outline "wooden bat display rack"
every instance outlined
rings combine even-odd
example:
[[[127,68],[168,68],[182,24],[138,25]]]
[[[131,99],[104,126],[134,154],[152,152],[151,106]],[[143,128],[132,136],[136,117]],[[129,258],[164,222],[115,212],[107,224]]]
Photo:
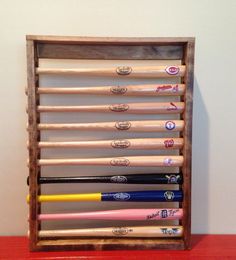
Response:
[[[27,61],[28,83],[26,91],[28,98],[28,128],[29,138],[28,142],[29,156],[28,164],[29,170],[29,241],[31,251],[64,250],[172,249],[177,250],[190,249],[191,229],[191,174],[192,112],[194,51],[195,38],[112,38],[37,36],[27,35]],[[100,203],[121,203],[127,208],[115,208],[98,211],[91,210],[86,212],[56,212],[52,210],[48,213],[42,210],[41,204],[50,201],[49,206],[58,201],[66,204],[75,201],[78,209],[81,201]],[[48,183],[57,187],[62,187],[69,183],[104,183],[108,189],[111,182],[116,188],[113,192],[96,190],[91,193],[55,194],[42,192],[42,186]],[[48,77],[94,77],[110,79],[111,85],[75,86],[68,85],[58,86],[41,85],[41,79],[44,75]],[[96,122],[74,122],[59,123],[42,121],[41,114],[48,113],[68,115],[81,112],[101,114],[105,116],[114,115],[112,119]],[[85,157],[48,158],[41,150],[48,149],[72,149],[91,151],[96,148],[122,152],[115,156],[99,156],[91,158]],[[121,220],[126,221],[124,226],[113,225],[89,227],[81,225],[75,228],[53,229],[43,229],[42,221],[54,222],[68,220]],[[62,98],[71,94],[84,97],[85,102],[91,95],[106,96],[107,104],[96,104],[54,105],[41,102],[42,95],[56,95]],[[90,140],[79,139],[72,141],[56,139],[48,140],[43,138],[42,131],[62,131],[82,133],[88,131],[96,131],[96,135],[113,132],[107,138]],[[96,62],[117,61],[122,65],[115,66],[75,67],[44,67],[40,64],[42,59],[55,60],[91,60]],[[99,167],[109,167],[110,171],[109,175],[83,175],[71,176],[69,165],[76,167],[86,165],[92,169]],[[55,167],[53,174],[49,177],[42,174],[42,167]],[[64,176],[58,176],[55,165],[68,169]],[[127,171],[135,166],[146,170],[140,174]],[[135,188],[119,192],[120,188],[135,183]],[[125,79],[129,84],[112,84],[113,79],[117,81]],[[108,100],[112,97],[119,97],[119,103],[112,103]],[[156,189],[147,189],[147,184],[155,185]],[[134,98],[131,102],[125,102],[125,97]],[[136,115],[135,119],[126,120],[132,114]],[[125,138],[120,138],[118,133],[127,134]],[[152,168],[158,169],[156,173],[148,172]],[[111,171],[118,167],[119,175]],[[171,171],[160,171],[160,167]],[[156,202],[163,203],[157,207]],[[133,61],[135,65],[128,65]],[[174,167],[179,172],[173,171]],[[124,120],[120,119],[124,114]],[[147,115],[148,119],[143,120]],[[130,154],[134,150],[135,154]]]

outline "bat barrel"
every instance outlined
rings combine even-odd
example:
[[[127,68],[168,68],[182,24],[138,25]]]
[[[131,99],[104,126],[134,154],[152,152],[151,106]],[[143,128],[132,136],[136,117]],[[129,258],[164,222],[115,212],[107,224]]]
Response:
[[[155,191],[145,191],[139,192],[141,191],[126,192],[122,192],[102,193],[101,201],[123,201],[152,202],[156,202],[154,201],[161,202],[171,201],[176,202],[181,202],[183,197],[182,191],[159,191],[153,190]]]

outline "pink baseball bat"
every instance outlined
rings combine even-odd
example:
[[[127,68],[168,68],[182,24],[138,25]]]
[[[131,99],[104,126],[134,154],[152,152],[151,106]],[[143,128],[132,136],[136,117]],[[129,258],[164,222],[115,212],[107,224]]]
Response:
[[[168,220],[172,220],[181,219],[183,215],[183,209],[167,208],[160,209],[153,208],[149,209],[122,209],[118,210],[96,211],[92,212],[72,213],[49,214],[40,214],[38,217],[39,220],[58,220],[73,219],[104,220],[164,220],[164,219]]]

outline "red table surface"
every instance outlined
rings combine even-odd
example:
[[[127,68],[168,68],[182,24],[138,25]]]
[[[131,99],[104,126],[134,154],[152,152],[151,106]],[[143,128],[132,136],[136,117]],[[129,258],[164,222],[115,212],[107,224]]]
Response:
[[[168,260],[189,259],[236,259],[236,235],[192,235],[192,248],[190,251],[186,251],[148,250],[136,250],[126,251],[122,250],[116,251],[86,251],[40,252],[29,252],[28,247],[28,239],[25,237],[0,237],[0,260],[9,259],[74,259],[103,259],[122,260],[129,259],[133,260],[139,259],[146,260],[159,259],[163,260],[168,259]]]

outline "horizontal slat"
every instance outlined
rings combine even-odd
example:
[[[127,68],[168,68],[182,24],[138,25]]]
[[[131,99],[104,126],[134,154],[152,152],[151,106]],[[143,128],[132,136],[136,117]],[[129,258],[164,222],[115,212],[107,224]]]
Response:
[[[188,42],[193,42],[195,38],[193,37],[138,37],[101,37],[69,36],[39,35],[27,35],[26,38],[28,40],[32,40],[37,42],[38,43],[61,43],[68,44],[68,45],[77,43],[78,44],[82,43],[87,44],[98,44],[96,43],[103,44],[116,44],[114,45],[121,44],[132,44],[130,45],[137,44],[158,44],[163,45],[170,44],[179,45],[184,44]]]
[[[51,238],[43,239],[41,238],[37,244],[36,250],[52,250],[52,246],[54,250],[115,250],[139,250],[143,249],[146,250],[167,249],[184,250],[184,242],[182,238],[164,238],[166,239],[158,238],[150,238],[152,239],[145,238],[145,244],[143,238],[118,238],[114,239],[106,238],[81,238],[77,239],[70,237],[66,238],[60,239],[59,238],[55,239]]]
[[[182,59],[183,55],[183,46],[173,45],[167,45],[163,46],[155,45],[106,45],[93,44],[91,45],[75,44],[62,44],[38,43],[37,48],[39,58],[65,59],[95,59],[118,60],[158,60],[156,59],[165,60],[178,60]]]

